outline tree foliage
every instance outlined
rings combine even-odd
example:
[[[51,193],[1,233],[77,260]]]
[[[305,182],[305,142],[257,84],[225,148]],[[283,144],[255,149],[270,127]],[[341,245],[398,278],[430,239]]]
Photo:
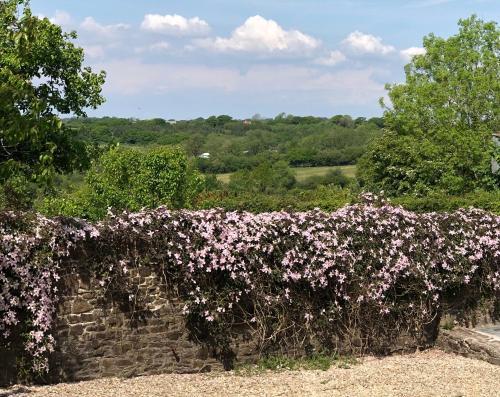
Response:
[[[350,116],[335,116],[330,119],[317,117],[301,117],[288,115],[271,119],[249,120],[236,120],[226,116],[212,116],[206,119],[184,120],[171,124],[157,119],[145,120],[109,118],[96,118],[66,120],[67,125],[79,131],[79,137],[83,140],[100,144],[118,143],[133,146],[166,145],[182,145],[190,156],[198,157],[203,153],[210,153],[210,158],[198,158],[197,162],[200,170],[206,173],[225,173],[254,168],[265,161],[285,161],[294,166],[329,166],[354,164],[366,149],[368,142],[380,134],[381,120],[377,118],[352,120]]]
[[[251,170],[240,170],[232,175],[229,184],[229,189],[236,192],[242,192],[263,193],[267,194],[276,193],[282,193],[290,189],[296,184],[296,180],[292,171],[284,161],[278,161],[274,163],[264,162],[257,167]]]
[[[41,19],[32,15],[28,0],[2,0],[0,4],[0,183],[6,188],[25,185],[32,182],[46,182],[56,173],[62,173],[88,166],[89,162],[83,143],[76,141],[69,129],[64,126],[58,115],[65,114],[85,116],[84,109],[88,107],[95,108],[104,102],[100,89],[105,79],[104,71],[96,74],[89,68],[83,66],[84,52],[71,41],[76,38],[76,32],[66,33],[62,31],[61,27],[50,22],[47,18]]]
[[[338,186],[343,188],[348,186],[351,182],[351,179],[342,173],[342,171],[338,169],[332,169],[324,175],[313,175],[308,177],[304,180],[297,184],[299,188],[310,190],[318,188],[320,186]]]
[[[385,126],[388,130],[368,151],[359,167],[361,179],[370,186],[384,190],[391,194],[412,193],[422,194],[434,189],[439,189],[452,193],[474,190],[480,188],[494,188],[499,186],[500,176],[491,173],[491,158],[499,155],[492,142],[492,133],[499,129],[500,53],[500,31],[496,22],[485,22],[474,16],[459,22],[459,33],[447,39],[430,34],[424,38],[425,55],[415,56],[405,68],[406,83],[386,86],[392,107],[385,106]]]
[[[72,216],[82,217],[93,220],[103,218],[109,209],[137,211],[144,207],[153,208],[163,205],[172,208],[179,208],[188,207],[194,198],[203,187],[203,179],[199,173],[191,169],[186,156],[182,150],[173,148],[164,147],[146,151],[116,148],[105,153],[90,168],[81,187],[68,195],[56,198],[47,198],[41,206],[42,211],[52,215],[62,214]]]

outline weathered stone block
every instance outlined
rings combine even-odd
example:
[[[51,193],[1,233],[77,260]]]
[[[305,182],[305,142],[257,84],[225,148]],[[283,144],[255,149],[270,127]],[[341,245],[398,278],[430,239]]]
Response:
[[[83,325],[79,324],[75,324],[77,325],[70,325],[69,328],[69,335],[74,336],[79,336],[83,334],[84,329]]]
[[[167,332],[166,335],[165,335],[168,340],[174,340],[176,341],[182,338],[183,332],[179,331],[169,331],[171,332]]]
[[[106,327],[104,325],[100,324],[91,324],[85,326],[85,331],[90,333],[91,332],[96,332],[105,331],[106,329]]]
[[[57,311],[60,316],[65,315],[71,313],[71,303],[70,299],[69,301],[65,300],[67,301],[62,301],[58,306],[58,307]]]
[[[88,301],[84,299],[80,298],[78,298],[73,301],[72,308],[72,313],[75,314],[79,314],[87,312],[93,309],[92,305],[90,305]]]

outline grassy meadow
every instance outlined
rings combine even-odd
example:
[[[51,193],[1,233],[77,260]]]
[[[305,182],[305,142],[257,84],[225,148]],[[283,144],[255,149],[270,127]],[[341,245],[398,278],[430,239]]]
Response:
[[[322,176],[326,175],[329,171],[339,169],[346,177],[354,178],[356,173],[356,165],[348,165],[344,166],[333,166],[311,167],[292,167],[291,169],[295,174],[297,181],[301,182],[310,177],[317,176]],[[229,183],[230,178],[233,173],[223,173],[221,174],[217,174],[217,179],[224,183]]]

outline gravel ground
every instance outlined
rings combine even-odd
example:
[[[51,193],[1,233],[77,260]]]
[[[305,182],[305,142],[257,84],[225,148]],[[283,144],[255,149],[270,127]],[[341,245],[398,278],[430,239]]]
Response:
[[[244,375],[232,373],[219,373],[184,375],[169,374],[126,379],[110,378],[80,383],[28,388],[17,386],[7,390],[0,388],[0,397],[39,397],[52,396],[57,397],[76,396],[80,397],[177,396],[288,396],[431,396],[445,396],[449,397],[468,396],[500,396],[500,367],[483,362],[447,354],[437,349],[410,355],[388,357],[381,359],[368,357],[363,360],[361,364],[353,366],[349,369],[333,368],[327,371],[300,371],[268,372],[255,375]]]

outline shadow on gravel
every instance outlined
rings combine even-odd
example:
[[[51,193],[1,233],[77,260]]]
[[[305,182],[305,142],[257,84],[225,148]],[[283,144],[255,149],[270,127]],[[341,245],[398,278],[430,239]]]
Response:
[[[13,388],[13,389],[6,392],[0,392],[0,397],[12,397],[21,394],[25,394],[32,393],[30,392],[32,391],[27,388],[21,386],[19,387]]]

